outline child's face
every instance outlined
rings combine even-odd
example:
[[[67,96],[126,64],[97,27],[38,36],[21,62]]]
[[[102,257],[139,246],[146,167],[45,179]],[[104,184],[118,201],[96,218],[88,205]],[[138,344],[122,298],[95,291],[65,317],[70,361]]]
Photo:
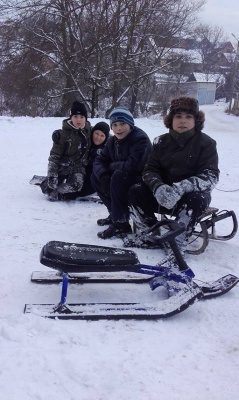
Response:
[[[98,146],[99,145],[100,145],[105,141],[106,137],[104,133],[100,130],[95,130],[93,133],[92,137],[93,141],[94,144]]]
[[[124,138],[129,134],[131,130],[131,126],[128,124],[124,122],[122,122],[118,121],[120,122],[115,122],[112,124],[112,128],[113,132],[118,139],[122,139]]]
[[[84,128],[85,127],[86,119],[83,115],[77,114],[78,115],[73,115],[70,120],[75,128],[80,129]]]
[[[195,119],[193,115],[185,112],[180,112],[176,114],[175,114],[172,121],[172,126],[173,130],[177,131],[178,133],[182,133],[192,129],[195,127]]]

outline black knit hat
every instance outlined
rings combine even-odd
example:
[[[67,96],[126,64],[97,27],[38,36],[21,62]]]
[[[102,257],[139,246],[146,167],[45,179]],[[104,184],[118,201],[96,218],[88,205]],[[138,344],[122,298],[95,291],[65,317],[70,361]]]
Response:
[[[87,110],[84,104],[78,101],[74,101],[72,104],[70,113],[70,117],[72,117],[74,115],[81,115],[85,117],[87,120]]]
[[[106,138],[107,139],[108,139],[110,130],[110,128],[108,124],[102,121],[103,122],[98,122],[92,129],[92,135],[94,131],[99,130],[103,132],[105,134]]]
[[[164,121],[165,126],[168,128],[172,129],[172,121],[175,114],[179,112],[186,112],[193,115],[195,119],[195,127],[200,130],[203,129],[205,118],[205,116],[203,112],[199,110],[199,105],[198,101],[194,98],[182,96],[173,99],[170,106],[169,113],[165,116]]]

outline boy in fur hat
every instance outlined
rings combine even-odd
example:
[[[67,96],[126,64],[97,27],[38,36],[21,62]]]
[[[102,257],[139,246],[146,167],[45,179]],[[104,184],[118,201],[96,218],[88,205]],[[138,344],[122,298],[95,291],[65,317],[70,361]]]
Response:
[[[109,138],[104,149],[96,159],[93,166],[93,173],[91,178],[92,184],[102,201],[107,208],[109,213],[109,217],[96,221],[99,226],[109,225],[108,228],[98,233],[98,236],[103,239],[124,235],[131,232],[131,227],[129,223],[128,192],[131,186],[141,181],[141,175],[151,149],[152,145],[149,138],[145,132],[134,125],[134,120],[130,111],[125,107],[115,107],[110,114],[110,125],[113,131],[114,135]]]
[[[47,179],[41,183],[41,190],[48,195],[48,200],[53,201],[64,198],[65,194],[77,192],[81,190],[84,182],[85,168],[90,147],[91,141],[90,143],[91,128],[90,124],[87,120],[87,111],[85,105],[78,101],[74,101],[71,108],[70,117],[64,120],[62,126],[58,140],[53,142],[53,146],[50,152],[48,167]]]
[[[186,250],[189,238],[192,234],[194,228],[203,213],[210,203],[212,190],[216,185],[219,179],[218,158],[216,142],[202,131],[205,119],[204,113],[200,111],[197,100],[189,97],[180,97],[172,100],[169,111],[164,120],[165,127],[169,128],[169,132],[154,139],[152,152],[142,174],[143,183],[134,186],[130,191],[130,204],[131,216],[139,230],[143,232],[157,222],[155,214],[165,207],[168,214],[176,215],[176,220],[184,224],[186,231],[176,238],[179,248],[183,254]]]

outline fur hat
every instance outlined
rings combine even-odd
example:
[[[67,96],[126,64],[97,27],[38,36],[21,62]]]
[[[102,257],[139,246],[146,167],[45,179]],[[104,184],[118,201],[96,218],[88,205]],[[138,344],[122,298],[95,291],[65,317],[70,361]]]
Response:
[[[114,108],[111,112],[109,116],[110,121],[110,125],[112,128],[112,124],[115,122],[123,122],[131,126],[132,127],[134,127],[134,121],[133,116],[127,107],[121,106]]]
[[[74,115],[81,115],[85,117],[87,120],[87,110],[84,104],[78,101],[74,101],[72,104],[70,113],[70,117],[72,117]]]
[[[110,128],[108,124],[102,121],[103,122],[98,122],[92,129],[92,135],[94,131],[99,130],[103,132],[105,134],[106,138],[107,139],[108,139],[110,130]]]
[[[182,96],[180,97],[174,98],[171,102],[169,113],[165,116],[164,121],[165,126],[170,129],[172,129],[172,121],[175,114],[179,112],[186,112],[193,115],[195,119],[195,128],[198,130],[202,130],[204,125],[205,117],[204,113],[201,111],[199,111],[199,106],[198,101],[194,98]]]

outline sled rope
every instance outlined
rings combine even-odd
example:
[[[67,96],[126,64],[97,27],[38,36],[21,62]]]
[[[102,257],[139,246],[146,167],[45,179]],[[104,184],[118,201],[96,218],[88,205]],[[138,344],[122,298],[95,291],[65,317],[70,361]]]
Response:
[[[234,190],[225,190],[217,188],[215,188],[216,190],[224,192],[234,192],[239,191],[239,188]]]

